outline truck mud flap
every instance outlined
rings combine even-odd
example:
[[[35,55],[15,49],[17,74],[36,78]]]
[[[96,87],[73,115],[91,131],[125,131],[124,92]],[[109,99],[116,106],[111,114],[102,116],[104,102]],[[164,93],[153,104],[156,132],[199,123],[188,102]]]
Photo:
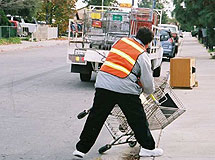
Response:
[[[88,74],[88,73],[92,72],[93,68],[92,70],[92,65],[89,63],[86,64],[88,65],[83,65],[71,64],[71,72],[78,73]]]

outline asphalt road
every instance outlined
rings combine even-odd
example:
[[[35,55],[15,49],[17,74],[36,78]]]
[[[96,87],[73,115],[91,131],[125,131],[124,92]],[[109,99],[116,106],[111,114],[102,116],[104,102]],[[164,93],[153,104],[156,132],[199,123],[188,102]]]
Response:
[[[0,53],[0,138],[0,160],[17,160],[21,159],[28,160],[68,160],[73,159],[72,153],[75,149],[75,145],[82,129],[85,119],[79,121],[76,117],[79,112],[90,107],[92,103],[94,92],[94,88],[95,74],[91,82],[85,83],[81,82],[79,78],[79,74],[70,73],[70,68],[66,61],[66,44],[60,44],[62,45],[48,47],[36,48],[5,52]],[[101,134],[95,145],[85,159],[96,159],[101,156],[96,151],[102,146],[111,141],[111,137],[105,128]]]

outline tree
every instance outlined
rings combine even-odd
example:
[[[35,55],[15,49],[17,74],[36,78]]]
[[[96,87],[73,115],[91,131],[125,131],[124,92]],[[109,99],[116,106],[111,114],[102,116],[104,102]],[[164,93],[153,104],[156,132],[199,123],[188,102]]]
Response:
[[[16,15],[29,18],[32,19],[30,18],[34,17],[40,4],[40,0],[39,1],[31,0],[0,0],[0,5],[3,10],[4,10],[5,14],[9,14],[14,16]]]
[[[152,8],[152,1],[148,0],[147,1],[143,1],[140,3],[139,3],[138,7],[145,8]]]
[[[58,26],[59,28],[59,33],[60,37],[63,33],[65,33],[68,27],[68,22],[70,18],[73,18],[75,12],[73,8],[74,8],[76,0],[43,0],[42,3],[42,4],[37,16],[37,19],[41,21],[45,21],[47,25],[48,24],[49,24],[53,26]]]
[[[3,10],[1,8],[0,10],[0,26],[9,26],[10,24]]]
[[[214,11],[215,1],[213,0],[174,0],[175,8],[174,12],[175,14],[176,19],[178,20],[184,30],[191,31],[193,28],[193,26],[197,26],[199,28],[207,28],[208,34],[208,39],[209,47],[212,48],[211,46],[215,45],[215,32],[213,28],[215,27],[215,13]],[[186,6],[182,6],[182,3],[186,4],[184,5]]]
[[[214,8],[215,2],[214,0],[174,0],[175,8],[174,12],[175,14],[176,19],[178,20],[181,25],[183,25],[186,30],[191,30],[195,24],[196,27],[197,26],[207,27],[213,25],[214,27],[215,20],[214,22],[215,16]],[[185,7],[182,6],[182,1],[185,5]]]
[[[96,5],[101,6],[102,4],[102,0],[83,0],[83,2],[87,3],[89,5]],[[110,6],[112,2],[113,3],[117,1],[115,0],[103,0],[103,5],[106,6]]]

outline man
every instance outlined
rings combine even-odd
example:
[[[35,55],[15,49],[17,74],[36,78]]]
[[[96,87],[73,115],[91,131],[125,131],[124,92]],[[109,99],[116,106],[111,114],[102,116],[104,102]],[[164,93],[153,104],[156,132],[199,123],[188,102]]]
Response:
[[[155,148],[155,142],[148,127],[148,123],[139,96],[143,90],[147,94],[151,94],[154,90],[154,84],[151,67],[151,62],[146,51],[147,46],[151,42],[153,38],[153,34],[151,30],[144,27],[145,28],[140,28],[135,38],[123,38],[116,42],[112,47],[108,55],[97,76],[95,86],[96,90],[92,109],[91,109],[83,130],[80,136],[80,141],[76,144],[76,149],[72,154],[76,156],[82,158],[91,148],[95,142],[102,127],[106,119],[115,105],[118,104],[127,119],[128,123],[132,129],[139,144],[141,145],[140,156],[160,156],[163,154],[163,150],[159,148]]]

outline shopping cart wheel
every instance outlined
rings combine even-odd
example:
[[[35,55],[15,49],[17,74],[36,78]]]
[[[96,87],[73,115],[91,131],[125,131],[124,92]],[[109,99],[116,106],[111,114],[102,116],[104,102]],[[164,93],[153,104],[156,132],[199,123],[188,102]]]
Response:
[[[102,147],[97,151],[101,154],[110,149],[111,147],[111,145],[110,144],[106,144],[106,145]]]
[[[131,141],[130,143],[129,141],[129,146],[132,148],[136,146],[137,142],[138,141]]]
[[[127,128],[123,127],[120,123],[119,128],[119,129],[121,132],[125,132]]]

